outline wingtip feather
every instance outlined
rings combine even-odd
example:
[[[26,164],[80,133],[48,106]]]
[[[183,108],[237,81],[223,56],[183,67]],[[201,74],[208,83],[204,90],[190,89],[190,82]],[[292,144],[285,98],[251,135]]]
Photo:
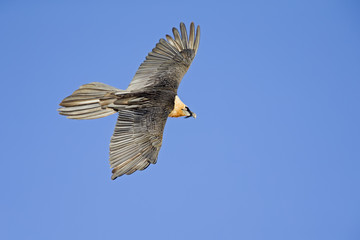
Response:
[[[198,24],[196,31],[196,38],[194,44],[194,48],[195,54],[197,53],[199,45],[200,39],[200,27]]]
[[[180,24],[181,37],[184,48],[187,49],[189,48],[188,43],[188,39],[186,27],[184,23],[182,21]]]
[[[166,38],[169,44],[170,45],[175,48],[180,52],[184,50],[185,49],[193,49],[196,55],[196,53],[198,49],[200,40],[200,28],[199,24],[196,28],[196,32],[195,30],[195,26],[194,22],[190,22],[190,27],[189,36],[186,29],[186,25],[182,22],[180,24],[180,33],[178,29],[174,27],[172,30],[174,37],[173,39],[170,35],[166,35]]]
[[[180,50],[181,52],[184,48],[183,42],[182,42],[180,34],[178,30],[177,28],[176,30],[175,26],[172,30],[174,35],[174,38],[176,42],[180,47],[182,49]]]

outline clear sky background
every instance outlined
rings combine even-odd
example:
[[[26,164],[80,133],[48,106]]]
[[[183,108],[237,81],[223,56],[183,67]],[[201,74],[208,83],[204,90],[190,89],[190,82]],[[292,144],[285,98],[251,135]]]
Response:
[[[0,239],[224,239],[277,240],[360,239],[360,4],[356,1],[183,1],[0,1],[1,150],[0,155]],[[99,81],[122,89],[126,88],[141,63],[159,40],[182,21],[188,25],[193,21],[201,26],[201,39],[198,54],[180,86],[178,95],[198,115],[198,119],[169,119],[166,125],[163,144],[157,164],[143,171],[111,181],[108,160],[109,143],[116,121],[116,115],[96,120],[69,120],[57,113],[58,103],[82,84]]]

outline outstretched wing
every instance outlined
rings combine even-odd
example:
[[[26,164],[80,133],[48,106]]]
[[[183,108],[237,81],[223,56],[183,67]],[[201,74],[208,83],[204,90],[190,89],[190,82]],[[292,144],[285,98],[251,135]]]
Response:
[[[126,110],[120,110],[118,119],[110,145],[110,164],[113,169],[112,172],[113,173],[112,178],[113,180],[122,175],[125,174],[129,175],[138,170],[143,170],[148,167],[150,163],[155,164],[157,160],[158,155],[162,142],[163,131],[169,112],[165,109],[161,107],[153,107],[151,108],[132,109]]]
[[[127,89],[129,91],[151,88],[152,89],[159,89],[170,90],[176,92],[181,81],[191,64],[197,52],[200,38],[200,28],[198,25],[195,33],[195,25],[191,22],[189,38],[184,23],[180,23],[180,28],[181,36],[177,28],[172,29],[174,36],[174,38],[166,34],[166,40],[162,39],[157,43],[155,48],[148,55],[145,61],[141,64],[139,68]]]

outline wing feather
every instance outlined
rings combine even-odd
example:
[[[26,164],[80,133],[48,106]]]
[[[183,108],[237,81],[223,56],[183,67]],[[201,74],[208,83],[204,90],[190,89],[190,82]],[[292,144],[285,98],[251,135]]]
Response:
[[[199,45],[200,39],[200,26],[198,26],[196,32],[196,36],[194,45],[193,49],[195,50],[195,54],[197,53]]]
[[[169,45],[176,49],[177,52],[180,52],[182,50],[180,44],[179,46],[176,42],[171,36],[167,35],[166,36],[167,41],[171,44]],[[161,39],[160,40],[161,42]]]
[[[115,127],[114,133],[111,139],[110,148],[110,165],[113,170],[112,180],[122,175],[127,174],[129,175],[138,170],[142,170],[148,167],[150,163],[155,164],[162,142],[163,131],[169,112],[158,106],[157,107],[147,108],[144,109],[120,110],[118,120]]]
[[[186,28],[184,23],[180,23],[180,25],[181,37],[184,48],[185,50],[186,48],[189,49],[188,42],[188,38]]]
[[[190,48],[194,49],[195,33],[194,23],[192,22],[190,25],[190,32],[189,37],[188,48]]]
[[[165,39],[160,39],[153,50],[148,55],[145,60],[140,66],[134,77],[126,90],[131,91],[147,89],[156,89],[169,90],[176,92],[181,81],[191,64],[196,54],[200,38],[200,27],[198,26],[195,34],[194,22],[190,24],[190,29],[189,38],[184,23],[180,23],[180,32],[175,28],[172,29],[174,38],[168,35],[166,35],[167,42]]]
[[[185,48],[182,41],[182,37],[181,37],[179,32],[178,29],[174,28],[173,27],[172,31],[174,35],[174,38],[178,45],[180,46],[181,50],[183,50]]]

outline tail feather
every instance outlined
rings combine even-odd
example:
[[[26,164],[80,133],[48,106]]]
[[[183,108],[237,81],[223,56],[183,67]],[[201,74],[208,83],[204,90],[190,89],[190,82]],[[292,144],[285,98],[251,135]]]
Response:
[[[114,93],[121,91],[121,90],[111,86],[102,83],[96,82],[83,85],[71,95],[65,98],[60,104],[61,108],[58,109],[59,113],[66,116],[70,119],[94,119],[108,116],[117,112],[111,108],[108,108],[108,105],[112,103],[117,99]]]

